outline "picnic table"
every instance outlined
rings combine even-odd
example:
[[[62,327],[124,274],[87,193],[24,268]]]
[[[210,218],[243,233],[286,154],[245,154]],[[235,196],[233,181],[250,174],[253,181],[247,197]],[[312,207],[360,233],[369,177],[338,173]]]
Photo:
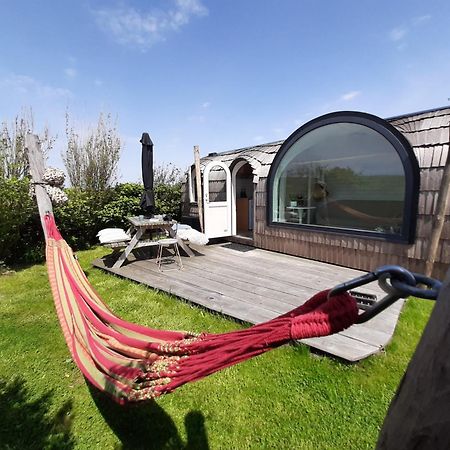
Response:
[[[143,237],[147,232],[166,231],[171,238],[177,239],[178,244],[189,257],[195,256],[192,251],[180,238],[176,236],[176,231],[172,228],[176,221],[167,221],[150,218],[136,217],[128,217],[127,219],[130,223],[130,227],[129,232],[132,237],[128,244],[119,257],[113,266],[113,268],[120,268],[134,249],[146,246],[158,245],[158,241],[143,241]]]

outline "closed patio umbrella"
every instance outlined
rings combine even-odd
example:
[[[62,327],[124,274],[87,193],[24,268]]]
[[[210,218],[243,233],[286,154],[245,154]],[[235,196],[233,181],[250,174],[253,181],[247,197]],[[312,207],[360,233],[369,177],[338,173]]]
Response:
[[[146,215],[151,217],[154,213],[155,205],[153,187],[153,143],[148,133],[143,133],[140,141],[142,145],[142,157],[141,161],[142,169],[142,175],[144,190],[140,205],[146,213]]]

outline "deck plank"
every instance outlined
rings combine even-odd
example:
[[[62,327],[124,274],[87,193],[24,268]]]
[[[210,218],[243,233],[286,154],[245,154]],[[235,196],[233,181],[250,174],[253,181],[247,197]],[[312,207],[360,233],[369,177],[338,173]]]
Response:
[[[152,259],[145,259],[145,250],[138,257],[130,256],[130,261],[119,269],[113,269],[114,260],[111,255],[95,260],[93,265],[109,272],[175,295],[195,304],[251,324],[263,322],[302,304],[319,291],[361,275],[361,271],[277,253],[233,243],[223,243],[194,248],[197,256],[189,258],[182,257],[184,270],[167,270],[160,272]],[[320,351],[352,362],[360,360],[383,350],[391,340],[403,302],[397,302],[372,320],[364,324],[356,325],[336,335],[320,338],[307,339],[300,341]],[[375,282],[358,290],[381,297],[385,295]]]
[[[344,336],[341,333],[331,336],[316,338],[305,339],[301,342],[315,349],[342,359],[352,362],[356,362],[378,353],[382,351],[382,348],[377,346]]]
[[[274,279],[270,281],[270,286],[267,286],[267,278],[257,272],[251,278],[244,272],[237,267],[232,265],[222,264],[211,264],[210,260],[198,262],[199,258],[189,263],[189,268],[200,270],[203,272],[205,277],[212,278],[219,278],[223,280],[228,284],[238,287],[244,291],[249,291],[271,298],[277,297],[276,299],[293,306],[297,306],[302,303],[299,299],[297,290],[293,291],[293,287],[289,288],[282,280]]]
[[[205,275],[205,272],[197,269],[191,266],[188,271],[180,271],[163,274],[172,281],[177,281],[200,286],[210,292],[214,292],[223,296],[226,295],[234,301],[240,300],[244,303],[258,306],[273,312],[274,316],[283,313],[286,309],[286,304],[273,299],[256,294],[248,290],[242,290],[231,283],[223,276],[221,281],[218,275],[213,280],[212,274]],[[141,261],[134,264],[141,268],[144,268]]]
[[[229,246],[219,245],[210,248],[206,246],[205,254],[208,258],[221,260],[237,266],[251,273],[258,273],[276,280],[281,276],[284,282],[292,283],[298,286],[304,286],[315,291],[329,288],[344,281],[362,275],[361,271],[346,268],[334,265],[276,253],[264,250],[257,249],[247,252],[240,252],[231,250]],[[376,294],[380,294],[381,292],[376,283],[364,287],[365,292]],[[240,258],[235,258],[237,254]]]
[[[259,322],[272,319],[276,314],[261,307],[256,307],[218,292],[209,290],[201,286],[195,285],[185,281],[178,280],[165,274],[159,274],[154,271],[149,271],[135,265],[128,265],[118,269],[113,269],[105,265],[102,259],[94,260],[94,266],[108,271],[124,278],[130,279],[134,281],[177,296],[199,305],[234,318],[238,318],[243,321],[251,323],[255,319]]]

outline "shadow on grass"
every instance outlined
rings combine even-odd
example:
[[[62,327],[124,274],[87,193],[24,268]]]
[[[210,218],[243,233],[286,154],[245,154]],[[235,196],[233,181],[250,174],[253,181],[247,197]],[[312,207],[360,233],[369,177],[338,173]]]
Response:
[[[18,377],[8,383],[0,379],[0,447],[8,449],[70,449],[74,447],[74,442],[71,435],[72,415],[72,403],[68,401],[52,416],[48,415],[53,393],[49,391],[38,398],[32,397],[27,388],[23,379]]]
[[[117,403],[88,384],[93,399],[104,419],[121,442],[120,449],[129,450],[147,449],[188,450],[209,450],[209,448],[203,413],[196,411],[192,411],[187,414],[184,421],[187,435],[187,443],[183,442],[171,417],[154,401],[122,406]]]

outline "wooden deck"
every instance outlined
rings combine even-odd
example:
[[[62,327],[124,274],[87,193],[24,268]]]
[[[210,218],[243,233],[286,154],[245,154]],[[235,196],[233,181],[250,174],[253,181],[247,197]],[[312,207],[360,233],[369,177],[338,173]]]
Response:
[[[183,257],[183,270],[167,270],[160,272],[150,254],[150,249],[138,249],[120,269],[112,268],[117,256],[110,254],[93,262],[94,266],[115,274],[172,294],[209,309],[249,323],[257,323],[268,320],[297,306],[302,304],[317,292],[361,275],[360,271],[268,251],[234,243],[223,243],[200,247],[191,247],[196,253],[195,257]],[[383,350],[392,337],[403,302],[399,301],[367,323],[353,326],[349,329],[333,336],[303,340],[302,342],[316,349],[349,361],[357,361]],[[385,295],[375,282],[357,290],[375,295],[379,298]]]

